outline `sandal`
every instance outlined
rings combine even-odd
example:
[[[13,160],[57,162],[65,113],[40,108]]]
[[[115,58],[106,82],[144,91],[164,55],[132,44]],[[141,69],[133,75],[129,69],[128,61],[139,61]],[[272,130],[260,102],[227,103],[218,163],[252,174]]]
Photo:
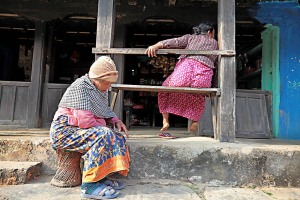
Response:
[[[83,198],[100,199],[112,199],[118,197],[120,193],[111,187],[101,183],[97,182],[98,183],[83,183],[81,187],[81,195]]]
[[[114,180],[106,179],[108,180],[104,181],[104,184],[111,187],[115,190],[120,190],[124,188],[125,188],[125,184],[122,182]]]
[[[172,136],[170,133],[164,132],[162,134],[161,132],[158,136],[161,138],[168,139],[174,139],[175,137],[176,136]]]

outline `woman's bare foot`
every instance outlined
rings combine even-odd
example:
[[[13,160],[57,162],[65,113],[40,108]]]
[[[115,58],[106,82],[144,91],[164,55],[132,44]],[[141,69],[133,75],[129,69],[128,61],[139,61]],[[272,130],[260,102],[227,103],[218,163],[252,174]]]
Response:
[[[165,131],[168,130],[169,126],[169,123],[165,122],[164,124],[163,122],[163,128],[162,126],[161,131]]]
[[[198,131],[198,122],[197,121],[193,121],[190,126],[189,129],[191,132],[195,132]]]

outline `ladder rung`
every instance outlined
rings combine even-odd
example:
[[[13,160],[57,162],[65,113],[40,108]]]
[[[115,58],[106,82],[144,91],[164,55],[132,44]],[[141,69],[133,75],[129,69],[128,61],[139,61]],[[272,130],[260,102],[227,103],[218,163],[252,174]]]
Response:
[[[198,55],[212,55],[231,56],[235,56],[236,54],[237,53],[233,50],[221,50],[201,51],[193,50],[177,49],[159,49],[157,52],[157,54],[179,54]],[[145,54],[145,48],[93,48],[92,51],[92,53],[97,54]]]
[[[162,86],[142,85],[121,84],[112,84],[111,86],[112,90],[119,90],[136,91],[155,92],[173,92],[190,93],[209,94],[221,95],[220,94],[220,88],[200,88],[180,87],[176,87]]]

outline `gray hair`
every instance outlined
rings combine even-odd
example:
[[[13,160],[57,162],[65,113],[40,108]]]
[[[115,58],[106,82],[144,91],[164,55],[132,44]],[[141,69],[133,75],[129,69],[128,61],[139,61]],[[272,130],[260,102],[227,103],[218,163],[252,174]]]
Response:
[[[212,25],[208,23],[200,23],[200,24],[194,27],[193,26],[193,30],[194,34],[198,35],[202,34],[201,35],[207,34],[209,31],[213,31],[214,28],[213,25]]]

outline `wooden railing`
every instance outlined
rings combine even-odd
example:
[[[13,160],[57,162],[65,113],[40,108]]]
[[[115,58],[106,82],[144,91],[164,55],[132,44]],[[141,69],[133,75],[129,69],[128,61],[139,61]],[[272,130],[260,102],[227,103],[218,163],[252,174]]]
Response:
[[[215,138],[220,138],[217,134],[217,111],[215,101],[216,96],[220,96],[221,92],[220,88],[200,88],[178,87],[155,86],[147,85],[139,85],[117,84],[112,84],[112,89],[115,93],[112,99],[111,104],[112,108],[114,107],[118,94],[119,90],[135,91],[156,92],[168,92],[191,93],[196,93],[206,95],[210,97],[211,99],[212,116],[213,128]],[[235,51],[231,50],[223,50],[201,51],[196,50],[174,49],[159,49],[156,54],[176,54],[183,55],[181,54],[190,55],[208,55],[227,56],[231,56],[229,57],[235,56]],[[106,54],[129,54],[140,55],[145,54],[145,48],[93,48],[92,51],[95,54],[101,55]]]

